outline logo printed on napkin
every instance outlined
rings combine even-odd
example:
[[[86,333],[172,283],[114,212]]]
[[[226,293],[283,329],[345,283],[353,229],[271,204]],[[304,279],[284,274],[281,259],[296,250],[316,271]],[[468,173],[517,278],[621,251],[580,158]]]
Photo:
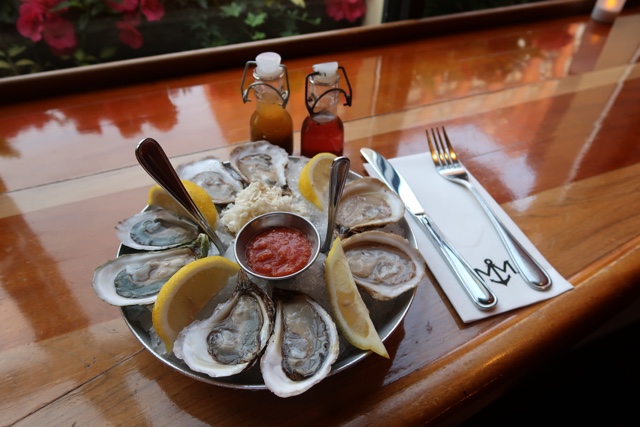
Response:
[[[437,172],[429,154],[423,153],[389,160],[393,166],[406,180],[427,213],[449,241],[467,261],[499,300],[493,309],[485,311],[478,309],[471,301],[438,251],[408,212],[405,217],[415,235],[418,247],[437,281],[463,322],[468,323],[551,298],[572,289],[572,285],[555,270],[519,228],[470,173],[470,178],[483,198],[516,239],[531,253],[551,277],[553,285],[545,291],[533,290],[520,276],[489,219],[471,193],[465,188],[442,178]],[[370,165],[365,163],[365,168],[371,177],[379,177]]]

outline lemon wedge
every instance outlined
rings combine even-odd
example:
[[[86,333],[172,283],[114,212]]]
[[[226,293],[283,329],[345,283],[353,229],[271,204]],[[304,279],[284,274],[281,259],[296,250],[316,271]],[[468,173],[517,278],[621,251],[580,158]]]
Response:
[[[331,165],[336,156],[330,153],[319,153],[312,158],[301,170],[298,186],[301,194],[309,201],[315,205],[318,209],[323,210],[328,193],[330,180]]]
[[[212,256],[197,260],[186,265],[177,271],[163,286],[158,295],[152,311],[152,323],[157,334],[163,340],[168,352],[172,351],[174,341],[181,330],[192,322],[199,311],[228,283],[229,279],[237,273],[240,268],[238,264],[226,258],[219,256]]]
[[[336,238],[327,256],[325,267],[326,286],[330,304],[336,321],[346,339],[357,348],[364,350],[370,350],[388,359],[389,355],[370,318],[368,309],[363,301],[352,276],[342,245],[340,238]]]
[[[218,219],[218,213],[214,203],[208,193],[200,186],[188,180],[181,180],[182,183],[194,202],[210,225],[213,227]],[[191,218],[187,211],[177,202],[159,185],[155,185],[149,190],[148,195],[147,204],[161,207],[171,211],[187,218]]]

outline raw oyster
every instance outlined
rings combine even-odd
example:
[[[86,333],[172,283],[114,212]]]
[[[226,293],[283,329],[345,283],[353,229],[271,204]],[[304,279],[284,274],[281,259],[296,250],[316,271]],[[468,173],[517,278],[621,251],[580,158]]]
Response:
[[[266,141],[255,141],[235,148],[230,155],[230,166],[247,182],[260,181],[268,185],[272,186],[276,185],[283,188],[287,185],[285,171],[289,161],[288,153],[285,150]]]
[[[273,301],[261,288],[249,281],[245,274],[241,271],[238,275],[237,287],[231,297],[225,302],[218,305],[210,317],[204,320],[195,321],[180,332],[174,344],[173,351],[176,356],[184,361],[192,370],[206,374],[212,377],[222,377],[236,374],[250,368],[258,359],[266,346],[273,329],[273,323],[275,312]]]
[[[132,253],[123,255],[100,266],[95,270],[93,280],[93,287],[98,297],[112,305],[121,306],[150,304],[154,303],[160,289],[169,278],[183,266],[197,259],[207,256],[210,245],[207,235],[201,234],[194,243],[188,246],[161,251]]]
[[[234,201],[237,193],[245,187],[241,177],[236,172],[224,165],[224,163],[215,157],[207,157],[203,159],[183,165],[177,168],[177,172],[180,178],[193,182],[206,190],[215,204],[227,204]]]
[[[197,225],[191,221],[172,212],[163,208],[156,207],[134,215],[127,219],[118,223],[116,227],[116,233],[122,244],[131,248],[141,250],[160,250],[187,244],[194,241],[199,234]]]
[[[359,287],[379,300],[386,300],[394,298],[408,290],[417,286],[426,273],[426,263],[420,252],[411,245],[409,241],[398,235],[380,231],[367,231],[342,240],[343,248],[354,280]]]
[[[397,222],[404,216],[405,206],[399,196],[388,188],[383,182],[376,178],[370,177],[364,177],[349,182],[345,185],[338,210],[336,220],[339,225],[352,231],[358,231],[369,228],[381,226]]]
[[[276,303],[276,316],[274,330],[260,363],[263,379],[267,388],[280,397],[294,396],[304,392],[327,376],[339,353],[339,341],[336,327],[332,319],[324,309],[307,295],[299,292],[281,290],[276,288],[273,296]]]

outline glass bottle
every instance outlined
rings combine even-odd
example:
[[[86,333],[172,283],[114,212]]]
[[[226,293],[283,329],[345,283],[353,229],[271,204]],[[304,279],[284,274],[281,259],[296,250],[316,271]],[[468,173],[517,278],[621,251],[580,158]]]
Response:
[[[342,120],[338,115],[338,108],[340,93],[344,93],[346,100],[345,106],[350,106],[352,98],[351,93],[351,87],[344,69],[335,62],[330,62],[313,65],[314,72],[306,76],[305,99],[309,115],[303,122],[301,130],[301,155],[311,158],[319,153],[326,152],[341,156],[343,152],[344,140],[344,128]],[[340,77],[338,70],[342,71],[349,90],[348,95],[340,86]]]
[[[285,66],[281,64],[281,58],[279,54],[272,52],[266,52],[258,55],[255,61],[247,61],[241,87],[244,104],[249,101],[248,94],[250,89],[253,88],[256,100],[256,107],[250,119],[250,141],[266,140],[286,150],[289,154],[293,154],[293,121],[286,108],[289,97],[289,86],[287,70]],[[244,85],[247,71],[251,65],[255,65],[253,72],[253,83],[244,90]]]

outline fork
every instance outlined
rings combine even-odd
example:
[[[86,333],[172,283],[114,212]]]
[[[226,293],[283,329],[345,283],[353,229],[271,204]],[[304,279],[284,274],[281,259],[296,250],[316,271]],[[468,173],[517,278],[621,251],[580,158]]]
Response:
[[[506,248],[518,271],[524,279],[535,290],[546,290],[551,286],[552,282],[550,277],[540,265],[530,254],[515,238],[498,218],[485,201],[470,180],[466,169],[460,161],[451,144],[444,127],[434,129],[426,130],[431,155],[437,171],[443,178],[466,187],[475,197],[493,224]]]

